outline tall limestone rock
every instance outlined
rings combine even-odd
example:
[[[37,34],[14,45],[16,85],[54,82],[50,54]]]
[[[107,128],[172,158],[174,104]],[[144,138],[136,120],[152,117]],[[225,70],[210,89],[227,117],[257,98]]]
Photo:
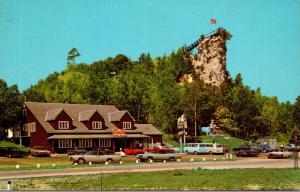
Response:
[[[224,29],[220,28],[206,36],[202,35],[199,40],[194,43],[190,46],[185,48],[188,53],[187,59],[192,65],[194,69],[193,75],[189,75],[182,78],[191,82],[193,78],[199,78],[206,83],[211,84],[215,86],[220,86],[221,84],[229,79],[229,74],[226,68],[226,41],[231,38],[231,34]],[[195,56],[189,52],[197,46],[198,52]]]

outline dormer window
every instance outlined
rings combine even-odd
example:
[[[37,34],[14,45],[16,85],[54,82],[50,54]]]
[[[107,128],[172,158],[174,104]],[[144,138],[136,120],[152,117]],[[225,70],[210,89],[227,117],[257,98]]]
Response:
[[[92,129],[102,129],[102,122],[100,121],[93,121],[92,124]]]
[[[123,122],[123,129],[127,130],[131,129],[131,122]]]
[[[59,121],[58,124],[59,129],[69,129],[69,121]]]

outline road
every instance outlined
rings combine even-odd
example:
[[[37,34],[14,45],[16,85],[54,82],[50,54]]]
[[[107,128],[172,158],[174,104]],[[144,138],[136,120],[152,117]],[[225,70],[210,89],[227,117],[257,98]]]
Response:
[[[218,161],[196,162],[182,162],[160,163],[156,162],[151,164],[147,163],[128,165],[120,165],[116,166],[112,165],[97,167],[77,168],[73,168],[50,170],[42,170],[6,171],[0,172],[0,179],[26,178],[33,177],[59,176],[68,175],[80,175],[91,174],[108,173],[131,172],[143,172],[160,171],[167,170],[190,169],[198,168],[207,169],[221,169],[244,168],[292,168],[294,165],[294,161],[291,159],[244,159],[236,161]]]

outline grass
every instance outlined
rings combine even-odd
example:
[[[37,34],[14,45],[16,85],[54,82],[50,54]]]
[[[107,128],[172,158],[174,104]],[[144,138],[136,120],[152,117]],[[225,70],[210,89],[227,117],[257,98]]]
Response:
[[[230,148],[237,148],[241,146],[241,145],[245,145],[247,142],[247,141],[233,137],[227,136],[229,137],[218,136],[212,137],[214,136],[201,136],[202,143],[203,142],[212,142],[214,141],[220,144],[222,144],[228,146]]]
[[[132,173],[102,174],[102,190],[300,190],[300,177],[299,170],[293,169],[235,169],[213,170],[205,170],[198,169],[194,170],[188,170],[166,171],[156,172]],[[12,189],[15,190],[101,190],[101,174],[97,175],[71,176],[62,176],[37,178],[17,179],[12,180]],[[0,187],[6,188],[4,184],[8,181],[1,180],[0,183]]]
[[[29,152],[29,149],[23,146],[21,146],[11,142],[2,140],[1,142],[0,140],[0,147],[15,147],[25,152]]]

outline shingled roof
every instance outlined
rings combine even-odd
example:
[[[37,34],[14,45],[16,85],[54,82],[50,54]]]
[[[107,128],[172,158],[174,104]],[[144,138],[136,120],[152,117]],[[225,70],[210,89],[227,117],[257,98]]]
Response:
[[[92,110],[83,111],[79,113],[79,121],[89,121],[90,119],[97,111],[96,109],[92,109]],[[100,112],[99,114],[101,115]]]
[[[117,111],[109,113],[109,121],[112,122],[120,121],[123,116],[127,113],[129,114],[131,118],[135,121],[135,120],[130,114],[127,110],[123,110],[121,111]]]
[[[30,102],[25,102],[25,104],[35,117],[48,133],[99,133],[100,131],[104,132],[110,132],[118,127],[108,121],[108,113],[116,111],[119,111],[115,106],[111,105],[98,105],[76,104],[53,103]],[[79,121],[79,112],[89,111],[90,110],[97,110],[107,123],[106,125],[109,129],[101,130],[88,130],[83,123]],[[51,120],[59,110],[57,109],[62,109],[72,118],[73,122],[73,126],[76,128],[72,130],[56,130],[51,126],[49,122],[45,121],[47,113],[50,114]]]
[[[63,111],[63,108],[59,108],[57,109],[51,110],[46,113],[45,121],[50,121],[55,120],[58,115]]]
[[[51,103],[30,102],[25,102],[25,105],[28,109],[35,117],[48,133],[62,133],[66,134],[79,133],[91,133],[111,134],[113,130],[118,128],[109,119],[111,116],[113,120],[117,120],[122,118],[125,113],[127,113],[130,115],[128,111],[119,111],[115,106],[111,105],[99,105],[77,104]],[[72,118],[75,129],[71,130],[55,130],[48,121],[55,119],[63,110]],[[104,118],[107,129],[99,130],[90,130],[84,125],[82,121],[90,118],[96,111]],[[149,124],[135,124],[136,129],[132,130],[125,130],[126,133],[133,134],[146,134],[153,135],[157,134],[161,135],[160,131],[156,129],[153,125]]]

